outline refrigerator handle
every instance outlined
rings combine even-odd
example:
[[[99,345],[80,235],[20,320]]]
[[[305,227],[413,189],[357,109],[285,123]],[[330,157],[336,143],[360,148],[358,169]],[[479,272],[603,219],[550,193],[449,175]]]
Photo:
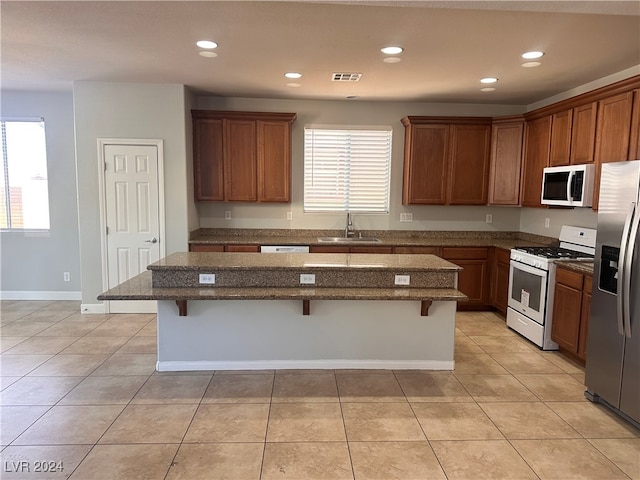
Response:
[[[625,301],[626,295],[625,286],[627,275],[626,262],[629,243],[629,235],[631,227],[631,223],[633,219],[635,211],[635,203],[631,202],[622,233],[620,253],[618,260],[617,297],[617,314],[618,330],[619,334],[624,335],[625,333]]]
[[[631,271],[640,221],[640,213],[636,207],[635,216],[633,220],[629,235],[626,257],[624,263],[626,270],[624,277],[624,321],[625,335],[629,338],[631,338],[631,310],[630,306],[631,292]]]

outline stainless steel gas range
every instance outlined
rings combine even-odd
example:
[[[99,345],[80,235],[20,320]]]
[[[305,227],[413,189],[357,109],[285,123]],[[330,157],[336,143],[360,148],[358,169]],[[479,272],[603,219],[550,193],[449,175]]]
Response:
[[[592,260],[595,252],[596,230],[570,226],[561,226],[560,247],[518,247],[511,250],[508,308],[507,309],[507,326],[516,331],[544,350],[558,350],[558,345],[551,340],[551,327],[553,319],[553,307],[556,264],[557,260]]]

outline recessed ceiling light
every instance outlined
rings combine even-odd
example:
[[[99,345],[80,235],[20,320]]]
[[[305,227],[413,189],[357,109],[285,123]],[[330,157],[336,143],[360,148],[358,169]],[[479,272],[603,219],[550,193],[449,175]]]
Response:
[[[398,46],[389,46],[381,49],[382,53],[390,55],[394,55],[399,54],[403,52],[403,48]]]
[[[527,59],[534,59],[541,58],[544,54],[544,52],[538,51],[530,51],[523,54],[522,53],[522,58]]]
[[[498,80],[497,78],[493,77],[485,77],[480,80],[481,83],[488,84],[496,83]]]
[[[401,58],[397,57],[387,57],[383,59],[383,62],[388,63],[397,63],[401,62]]]
[[[208,49],[215,49],[218,45],[217,43],[212,41],[206,40],[203,40],[196,42],[196,44],[199,48]]]
[[[482,92],[489,92],[497,90],[493,87],[486,87],[481,89]]]
[[[302,74],[297,72],[288,72],[283,75],[287,78],[293,79],[297,79],[302,77]]]
[[[533,61],[531,62],[526,62],[521,65],[523,67],[527,68],[536,67],[541,65],[541,62]]]
[[[208,58],[213,58],[218,56],[218,54],[214,52],[208,51],[202,51],[198,53],[200,54],[198,55]]]
[[[290,83],[287,83],[286,86],[294,88],[301,87],[301,84],[297,83],[293,83],[294,82]]]

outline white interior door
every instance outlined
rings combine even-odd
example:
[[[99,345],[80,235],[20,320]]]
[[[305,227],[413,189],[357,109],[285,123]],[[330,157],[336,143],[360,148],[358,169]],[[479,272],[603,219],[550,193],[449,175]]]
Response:
[[[158,146],[106,144],[104,148],[105,172],[104,178],[105,184],[106,235],[108,288],[113,287],[145,271],[149,264],[159,260],[161,251],[159,193]],[[157,305],[156,301],[110,301],[109,306],[110,313],[145,313],[156,312]]]

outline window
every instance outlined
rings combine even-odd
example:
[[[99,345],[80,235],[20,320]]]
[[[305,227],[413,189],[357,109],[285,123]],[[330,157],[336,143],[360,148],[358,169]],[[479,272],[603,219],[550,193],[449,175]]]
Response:
[[[346,212],[389,213],[389,201],[392,131],[391,127],[362,127],[350,128],[313,126],[305,128],[304,173],[304,212]]]
[[[0,174],[0,181],[3,187],[3,194],[0,200],[0,229],[49,229],[49,210],[45,130],[44,119],[21,119],[11,120],[3,119],[0,123],[2,142],[2,168]]]

